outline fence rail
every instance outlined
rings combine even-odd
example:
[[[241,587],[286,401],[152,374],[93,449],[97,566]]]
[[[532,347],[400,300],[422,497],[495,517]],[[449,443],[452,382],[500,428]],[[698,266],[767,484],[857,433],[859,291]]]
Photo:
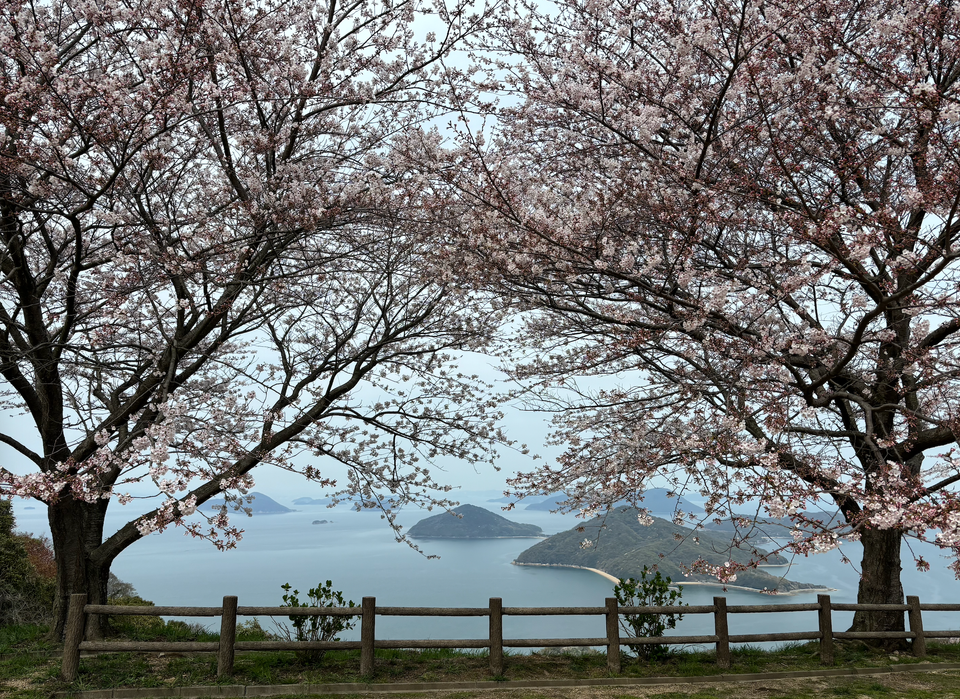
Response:
[[[713,614],[715,632],[710,635],[637,638],[620,636],[620,615],[678,612],[677,606],[619,607],[615,598],[607,598],[603,607],[503,607],[501,598],[490,598],[487,608],[377,607],[375,597],[364,597],[359,607],[239,607],[235,596],[225,596],[221,607],[166,607],[102,605],[86,604],[86,594],[71,595],[61,673],[68,682],[76,679],[81,651],[192,652],[217,652],[219,677],[232,674],[235,651],[316,650],[361,649],[360,674],[369,677],[373,672],[374,649],[468,648],[489,650],[490,672],[502,676],[504,667],[503,648],[582,646],[606,646],[607,666],[613,672],[620,672],[620,646],[655,644],[715,644],[718,666],[730,668],[730,644],[774,641],[819,640],[821,663],[831,665],[834,661],[834,639],[911,639],[914,656],[926,656],[926,638],[960,637],[960,631],[923,631],[922,611],[960,611],[960,604],[921,604],[917,596],[908,596],[905,604],[833,604],[829,595],[819,595],[816,603],[774,605],[726,605],[726,597],[714,597],[714,605],[683,606],[682,614]],[[124,615],[221,617],[220,642],[150,642],[83,640],[88,616],[95,614]],[[360,616],[361,641],[298,642],[294,641],[236,642],[237,616]],[[375,638],[376,616],[467,617],[489,617],[489,631],[487,639],[385,640]],[[607,636],[591,638],[520,639],[503,637],[503,616],[543,616],[572,615],[604,615]],[[818,628],[811,631],[730,635],[727,624],[730,614],[783,613],[815,610],[818,614]],[[877,632],[834,632],[832,626],[832,611],[906,611],[909,630]]]

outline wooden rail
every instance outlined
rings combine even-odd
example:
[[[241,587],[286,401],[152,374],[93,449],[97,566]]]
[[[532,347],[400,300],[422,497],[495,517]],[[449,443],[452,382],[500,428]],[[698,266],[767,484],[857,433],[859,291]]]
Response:
[[[620,646],[655,644],[715,644],[717,663],[722,669],[731,667],[730,644],[772,641],[819,640],[821,663],[834,664],[834,639],[911,639],[914,656],[926,656],[926,638],[960,637],[960,631],[923,631],[922,611],[960,611],[960,604],[921,604],[917,596],[908,596],[905,604],[832,604],[829,595],[819,595],[816,603],[774,605],[727,605],[725,597],[714,597],[714,605],[682,606],[682,614],[713,614],[715,632],[710,635],[637,638],[620,636],[620,615],[676,613],[681,608],[668,606],[619,607],[615,598],[606,598],[604,607],[503,607],[501,598],[491,598],[485,608],[377,607],[375,597],[364,597],[359,607],[239,607],[235,596],[225,596],[221,607],[167,607],[100,605],[86,604],[86,595],[74,594],[70,599],[61,675],[69,682],[77,677],[81,651],[192,652],[217,652],[219,676],[232,675],[235,651],[248,651],[361,649],[360,674],[369,677],[373,672],[375,648],[464,648],[489,649],[490,672],[496,676],[504,674],[504,647],[520,648],[574,646],[605,646],[609,671],[620,672]],[[220,642],[153,642],[84,640],[87,617],[93,614],[165,616],[221,616]],[[361,640],[357,641],[300,642],[292,641],[236,642],[236,616],[260,616],[264,615],[303,616],[361,616]],[[489,630],[487,639],[377,640],[375,636],[376,616],[467,617],[488,616]],[[503,639],[503,616],[545,616],[568,615],[604,615],[607,635],[595,638]],[[730,635],[728,625],[730,614],[784,613],[816,610],[819,628],[811,631]],[[832,628],[832,611],[906,611],[910,630],[889,632],[835,632]]]

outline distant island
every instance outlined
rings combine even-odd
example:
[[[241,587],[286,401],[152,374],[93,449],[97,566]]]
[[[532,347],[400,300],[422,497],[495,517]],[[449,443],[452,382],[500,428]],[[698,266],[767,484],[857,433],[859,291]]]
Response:
[[[311,506],[328,505],[332,502],[332,498],[320,498],[300,497],[292,501],[294,505],[303,506]]]
[[[258,492],[252,492],[247,495],[253,498],[252,501],[244,506],[250,509],[251,514],[282,514],[296,511],[280,504],[265,494]],[[199,506],[199,509],[206,511],[217,509],[224,505],[224,499],[210,500]],[[230,508],[236,507],[231,503]]]
[[[718,521],[714,518],[708,518],[702,524],[703,528],[716,532],[735,534],[741,538],[764,539],[782,539],[789,538],[793,529],[808,530],[814,529],[811,525],[796,522],[789,516],[780,518],[762,517],[752,514],[735,514],[731,517],[727,516],[722,518]],[[830,513],[818,510],[802,511],[799,516],[811,521],[819,521],[829,525],[835,525],[843,518],[839,512]]]
[[[357,496],[346,496],[338,498],[338,502],[334,506],[334,498],[330,497],[319,498],[303,497],[296,498],[292,503],[298,506],[316,506],[337,507],[345,505],[352,509],[367,512],[381,512],[379,504],[374,501],[367,501],[359,499]]]
[[[722,584],[715,577],[704,575],[685,575],[681,567],[701,558],[716,566],[732,560],[746,565],[754,555],[767,553],[759,549],[743,550],[730,548],[730,539],[704,531],[693,531],[656,517],[648,527],[639,523],[636,508],[623,507],[571,529],[547,538],[520,554],[513,563],[519,565],[563,566],[592,569],[617,579],[638,578],[643,567],[656,565],[661,574],[680,584]],[[766,590],[787,593],[823,591],[827,589],[820,585],[792,581],[772,575],[762,570],[750,569],[738,573],[735,583],[725,586],[756,591]],[[766,565],[786,565],[786,558],[773,554]]]
[[[671,513],[678,509],[687,512],[702,512],[703,508],[664,488],[654,488],[643,492],[643,500],[637,504],[652,513]],[[549,511],[559,509],[561,503],[567,500],[568,496],[560,491],[532,501],[523,509],[538,511]],[[633,506],[629,502],[621,501],[614,504],[614,507],[625,506]],[[507,497],[489,501],[491,502],[510,501]]]
[[[446,512],[423,519],[410,529],[408,535],[413,538],[516,538],[543,537],[543,532],[539,526],[514,522],[483,508],[467,504],[456,506],[454,512],[462,517],[457,517]]]

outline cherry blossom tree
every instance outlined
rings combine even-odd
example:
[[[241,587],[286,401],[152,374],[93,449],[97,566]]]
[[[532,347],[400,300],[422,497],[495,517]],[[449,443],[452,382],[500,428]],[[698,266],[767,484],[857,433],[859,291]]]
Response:
[[[514,349],[513,375],[539,406],[556,410],[554,441],[566,448],[559,461],[516,477],[518,493],[566,490],[570,507],[591,511],[641,493],[652,480],[707,497],[707,518],[727,518],[759,499],[761,516],[791,516],[797,524],[789,550],[805,555],[858,538],[863,548],[859,602],[902,603],[901,546],[906,536],[930,540],[942,547],[960,576],[960,460],[956,449],[960,414],[960,266],[959,262],[960,146],[960,8],[950,2],[722,0],[559,0],[549,6],[522,1],[502,17],[491,72],[509,97],[485,125],[464,119],[457,158],[438,171],[475,213],[464,241],[465,269],[508,294],[527,319]],[[903,614],[857,613],[854,630],[902,629]],[[839,514],[835,522],[803,514],[818,506]],[[577,377],[604,377],[599,391]],[[732,582],[736,566],[712,572]]]
[[[294,471],[334,489],[323,462],[344,464],[350,477],[338,490],[381,505],[394,525],[391,507],[407,502],[450,504],[429,469],[445,456],[473,464],[493,459],[497,413],[481,382],[457,371],[456,353],[483,347],[498,319],[475,294],[439,280],[436,229],[424,180],[393,154],[432,154],[440,140],[428,122],[447,107],[450,90],[464,90],[465,74],[445,65],[444,58],[485,24],[487,9],[453,1],[219,0],[107,0],[95,3],[15,1],[4,5],[0,25],[0,370],[4,426],[0,440],[12,455],[0,469],[0,494],[33,497],[46,504],[56,557],[58,593],[55,634],[62,631],[69,594],[84,592],[92,603],[104,603],[111,561],[149,532],[175,527],[229,549],[242,535],[225,508],[206,517],[196,507],[217,494],[241,506],[255,467],[265,464]],[[115,531],[105,530],[105,514],[114,501],[131,507],[130,521]],[[413,21],[426,13],[436,32],[413,32]]]

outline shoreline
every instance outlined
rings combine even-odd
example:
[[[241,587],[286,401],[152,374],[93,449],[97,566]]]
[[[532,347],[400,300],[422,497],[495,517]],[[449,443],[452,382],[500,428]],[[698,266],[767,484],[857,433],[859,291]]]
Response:
[[[694,581],[688,582],[684,581],[677,584],[684,586],[701,586],[716,587],[739,590],[774,596],[794,596],[799,594],[818,593],[824,593],[837,591],[836,588],[823,587],[805,588],[787,591],[765,591],[760,589],[749,587],[729,584],[698,581]]]
[[[549,535],[527,535],[505,536],[441,536],[407,535],[411,538],[418,539],[437,539],[441,540],[446,539],[451,540],[474,540],[511,539],[544,539],[549,538]]]
[[[556,567],[586,570],[602,576],[603,577],[616,584],[621,583],[620,579],[599,569],[575,565],[559,564],[537,563],[525,563],[515,560],[511,562],[512,565],[534,567]]]
[[[720,582],[692,581],[681,581],[671,585],[671,587],[682,586],[705,586],[739,590],[761,594],[781,596],[794,596],[800,594],[834,592],[836,588],[822,587],[808,588],[786,591],[765,591],[760,589],[740,585],[726,584]],[[620,579],[604,571],[598,569],[582,566],[562,564],[534,563],[525,563],[514,560],[511,564],[519,566],[546,567],[557,567],[587,570],[602,576],[616,584],[621,583]]]

